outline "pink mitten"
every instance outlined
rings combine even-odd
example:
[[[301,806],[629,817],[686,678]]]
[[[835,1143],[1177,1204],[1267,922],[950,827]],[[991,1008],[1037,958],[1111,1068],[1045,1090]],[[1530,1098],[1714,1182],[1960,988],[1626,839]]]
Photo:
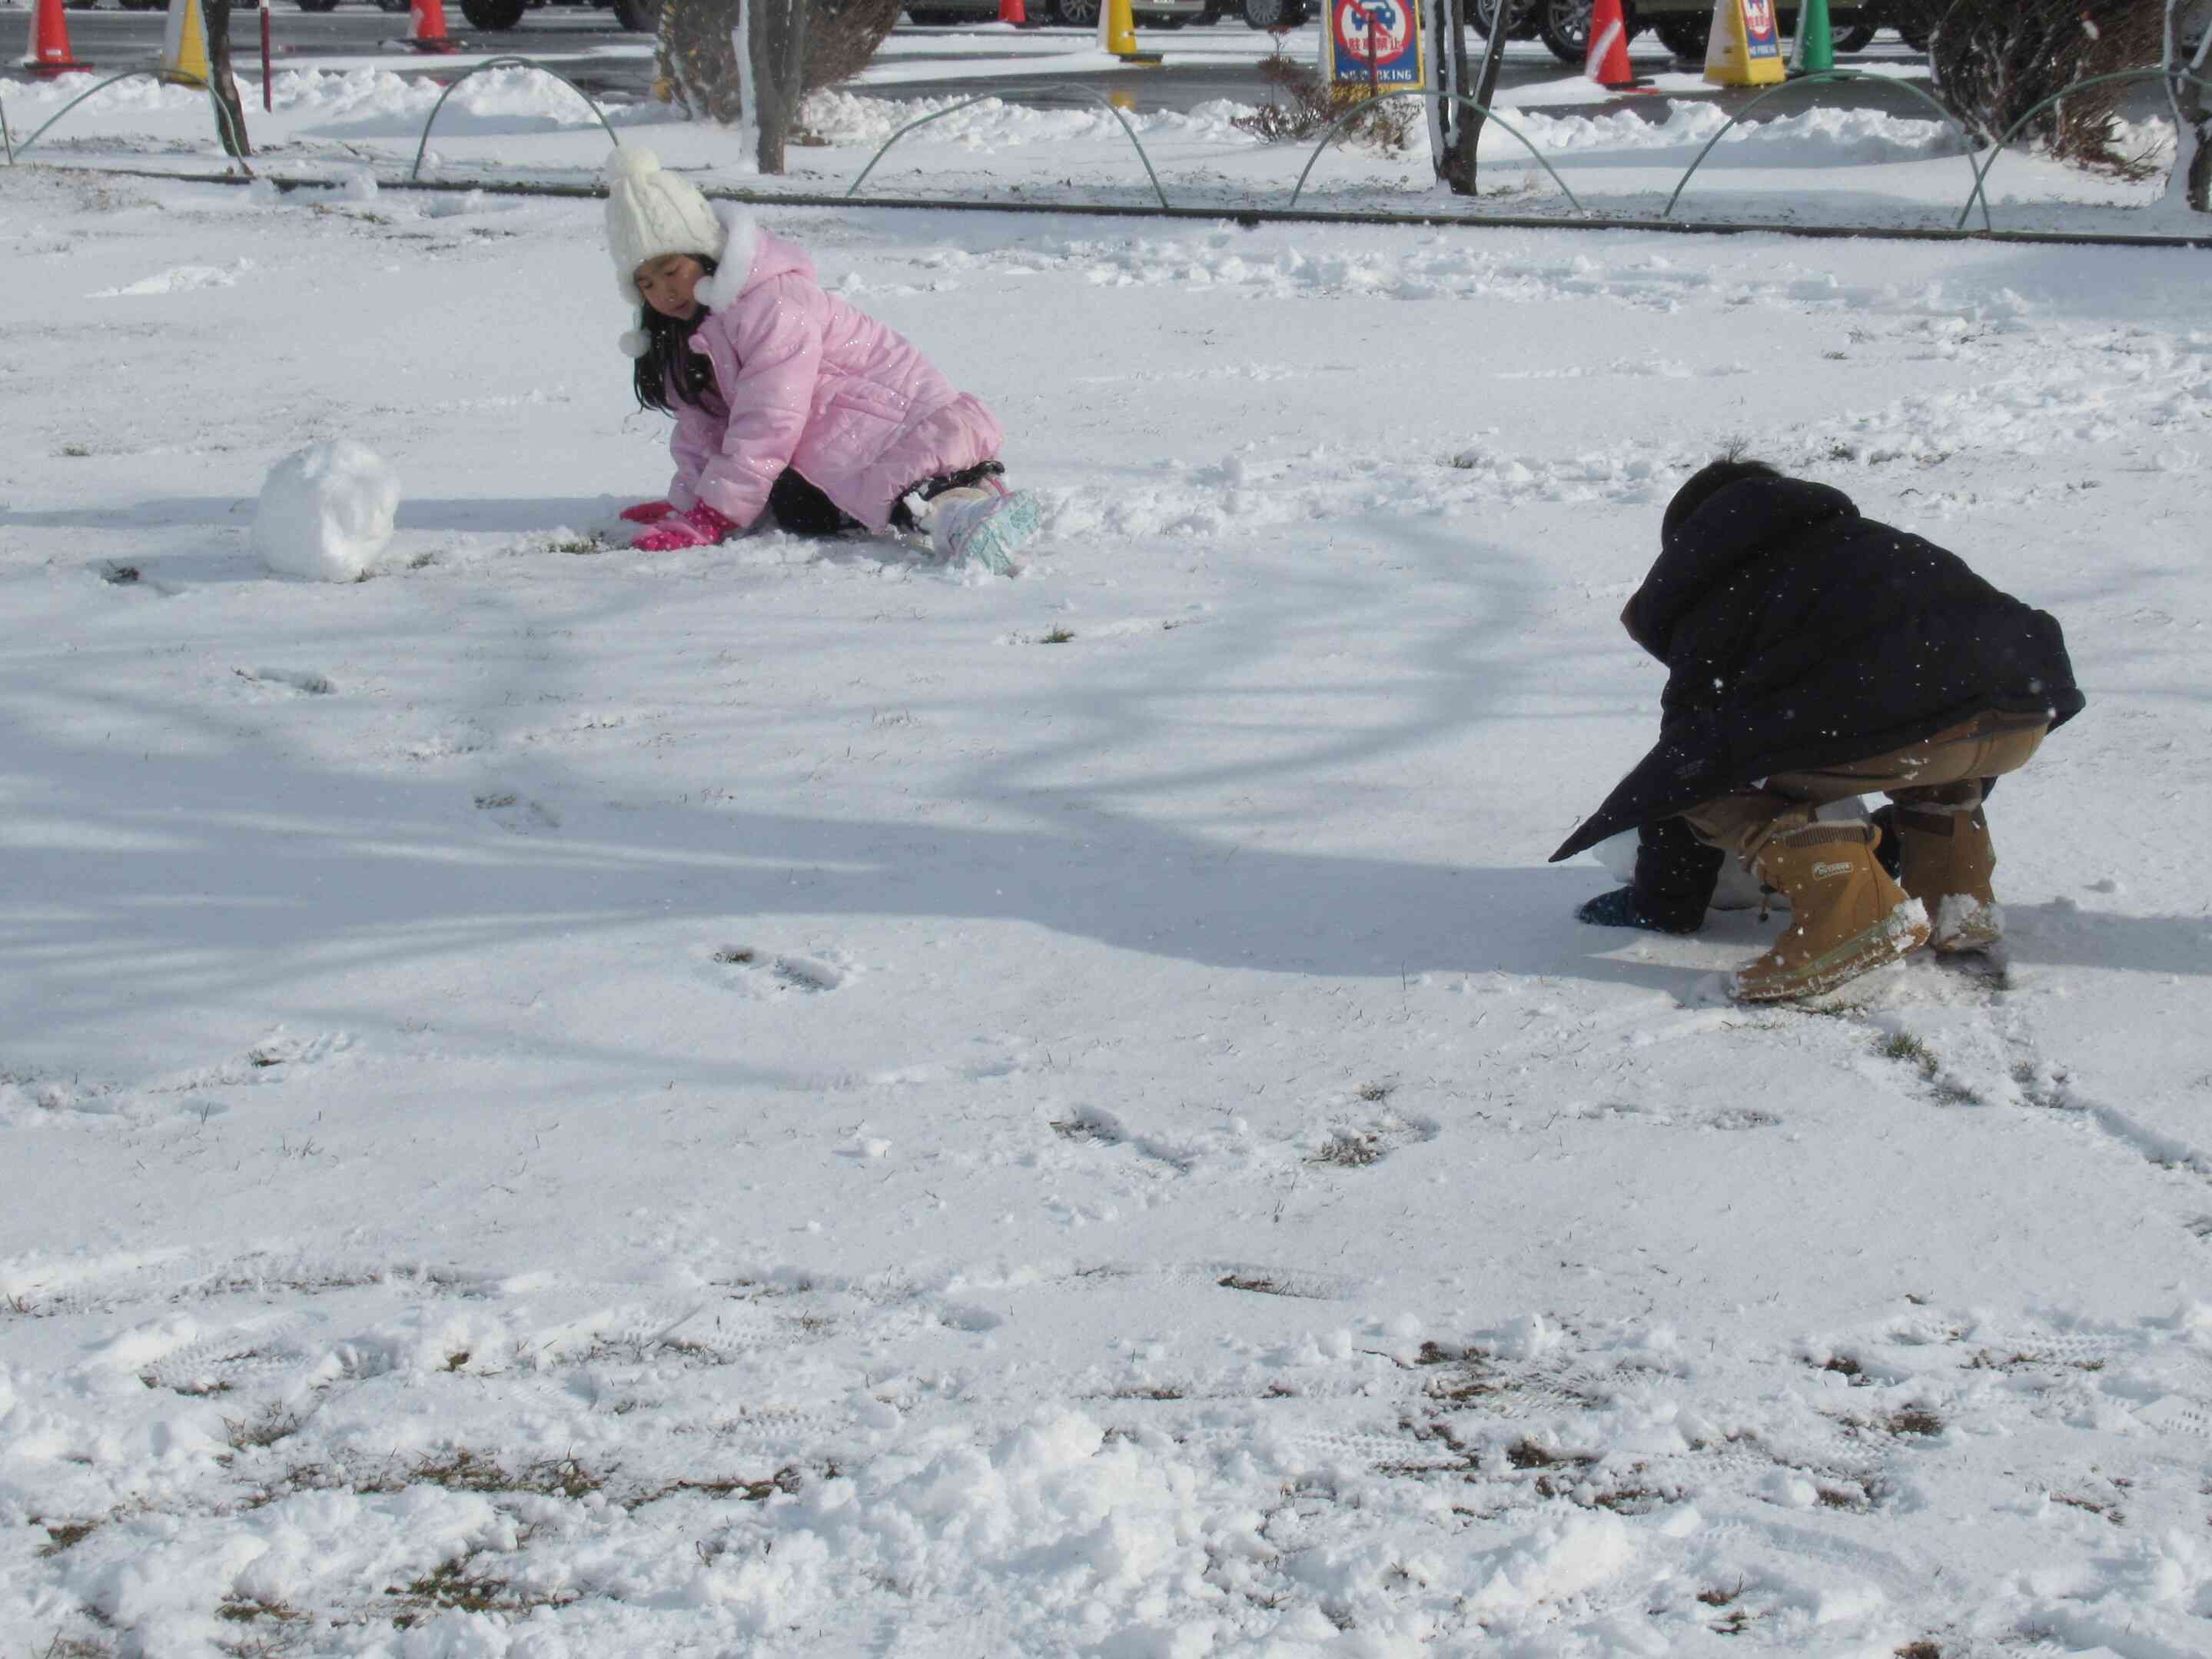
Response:
[[[625,520],[647,525],[658,523],[676,511],[672,503],[665,500],[641,503],[623,509],[619,516]]]
[[[702,501],[686,513],[672,513],[652,529],[634,538],[631,544],[635,550],[655,552],[713,545],[737,530],[735,522]]]

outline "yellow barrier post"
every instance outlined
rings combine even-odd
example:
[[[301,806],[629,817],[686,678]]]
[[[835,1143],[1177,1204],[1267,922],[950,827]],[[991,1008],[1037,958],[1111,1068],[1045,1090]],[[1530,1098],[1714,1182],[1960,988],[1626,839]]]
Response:
[[[169,0],[160,73],[161,79],[206,87],[211,76],[204,18],[199,0]]]
[[[1753,86],[1779,84],[1787,79],[1786,62],[1772,0],[1717,0],[1703,78],[1709,82],[1726,86]]]
[[[1132,0],[1102,0],[1099,15],[1099,46],[1127,66],[1156,66],[1164,61],[1160,53],[1142,52],[1137,46]]]

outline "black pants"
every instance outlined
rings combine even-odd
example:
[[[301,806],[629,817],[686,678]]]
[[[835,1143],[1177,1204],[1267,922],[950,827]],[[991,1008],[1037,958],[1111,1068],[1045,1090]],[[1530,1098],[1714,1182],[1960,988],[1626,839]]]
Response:
[[[844,513],[823,492],[793,468],[787,467],[771,487],[766,511],[778,528],[798,537],[823,538],[860,526],[860,522]],[[909,487],[892,506],[890,522],[900,530],[915,529],[915,521],[905,501],[905,495],[918,492],[927,501],[951,489],[971,485],[1003,471],[1003,465],[993,459],[956,473],[938,475]]]
[[[786,468],[773,484],[767,502],[768,512],[777,527],[793,535],[812,538],[827,537],[858,526],[858,521],[847,515],[823,492],[793,468]]]

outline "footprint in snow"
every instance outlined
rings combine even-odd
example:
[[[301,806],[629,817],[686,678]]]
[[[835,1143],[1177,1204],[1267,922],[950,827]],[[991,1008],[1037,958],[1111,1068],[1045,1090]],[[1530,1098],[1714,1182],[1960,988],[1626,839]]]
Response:
[[[542,803],[509,791],[494,791],[477,793],[474,798],[475,807],[489,814],[495,823],[512,833],[527,835],[560,829],[561,821],[557,814]]]
[[[1404,1117],[1395,1112],[1385,1112],[1364,1125],[1340,1125],[1331,1129],[1327,1138],[1305,1158],[1309,1164],[1359,1170],[1377,1164],[1398,1148],[1433,1139],[1441,1132],[1436,1123]]]
[[[738,970],[733,981],[763,995],[790,991],[811,994],[830,992],[844,988],[858,971],[840,952],[833,951],[816,955],[769,953],[748,945],[731,945],[714,951],[712,960],[726,968]]]
[[[237,669],[234,671],[238,677],[251,682],[282,686],[306,695],[315,696],[331,695],[337,690],[332,681],[323,675],[310,671],[265,666],[250,669]]]

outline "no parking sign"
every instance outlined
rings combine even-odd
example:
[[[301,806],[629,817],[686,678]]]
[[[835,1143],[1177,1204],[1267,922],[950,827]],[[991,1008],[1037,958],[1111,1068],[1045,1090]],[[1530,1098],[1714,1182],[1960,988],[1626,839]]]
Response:
[[[1323,76],[1330,87],[1349,92],[1368,88],[1393,92],[1426,86],[1421,31],[1413,7],[1416,0],[1328,0],[1328,26],[1322,31]]]
[[[1786,68],[1773,0],[1718,0],[1709,43],[1704,79],[1723,85],[1755,85],[1778,83],[1786,78]]]
[[[1778,27],[1771,0],[1743,0],[1742,10],[1748,52],[1754,57],[1779,56],[1781,52]]]

